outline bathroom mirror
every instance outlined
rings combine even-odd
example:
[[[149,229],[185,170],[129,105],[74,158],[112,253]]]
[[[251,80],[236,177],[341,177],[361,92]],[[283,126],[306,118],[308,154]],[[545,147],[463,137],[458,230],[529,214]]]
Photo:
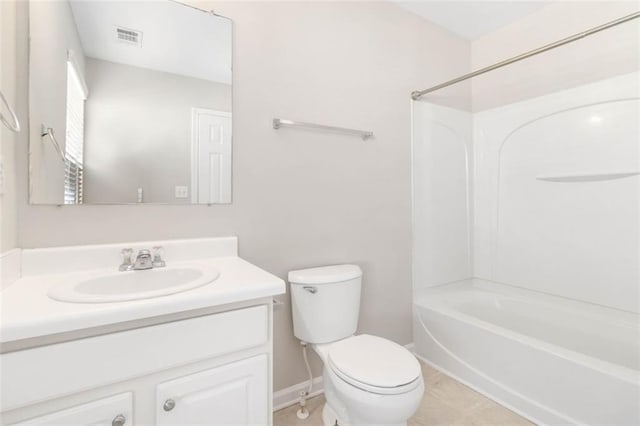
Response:
[[[30,145],[29,153],[30,187],[29,195],[31,204],[123,204],[146,203],[175,204],[210,204],[231,202],[232,100],[232,23],[229,19],[170,0],[146,1],[61,0],[57,1],[30,1],[29,8],[30,61],[29,65]]]

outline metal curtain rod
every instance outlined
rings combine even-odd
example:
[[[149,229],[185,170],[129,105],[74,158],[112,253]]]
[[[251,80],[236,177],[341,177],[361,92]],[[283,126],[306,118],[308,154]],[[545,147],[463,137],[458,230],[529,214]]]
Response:
[[[478,70],[440,84],[424,90],[411,92],[411,96],[413,100],[417,100],[425,94],[430,93],[457,83],[505,66],[525,59],[583,38],[626,22],[640,17],[640,12],[636,12],[576,34],[533,50],[524,53]]]

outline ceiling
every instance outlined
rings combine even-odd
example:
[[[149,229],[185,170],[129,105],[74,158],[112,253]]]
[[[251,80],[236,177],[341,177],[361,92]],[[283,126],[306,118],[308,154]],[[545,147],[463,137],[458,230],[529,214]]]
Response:
[[[469,40],[473,40],[494,31],[551,3],[549,0],[521,1],[517,0],[489,1],[460,1],[454,0],[418,1],[411,1],[393,0],[400,6],[439,25],[460,36]]]
[[[171,1],[103,1],[71,0],[70,3],[85,56],[123,64],[227,84],[231,84],[232,37],[231,20]],[[140,46],[128,44],[118,40],[116,31],[117,27],[142,32],[141,42]]]

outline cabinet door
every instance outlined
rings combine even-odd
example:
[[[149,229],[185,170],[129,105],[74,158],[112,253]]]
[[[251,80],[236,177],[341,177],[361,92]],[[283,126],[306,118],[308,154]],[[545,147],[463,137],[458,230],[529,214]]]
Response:
[[[55,412],[50,414],[14,424],[14,426],[34,426],[38,425],[75,426],[126,426],[133,425],[132,416],[132,394],[129,392],[94,401]]]
[[[268,410],[268,363],[266,354],[221,366],[163,383],[156,387],[156,423],[163,426],[208,425],[214,426],[241,425],[257,425],[268,424],[270,417]]]

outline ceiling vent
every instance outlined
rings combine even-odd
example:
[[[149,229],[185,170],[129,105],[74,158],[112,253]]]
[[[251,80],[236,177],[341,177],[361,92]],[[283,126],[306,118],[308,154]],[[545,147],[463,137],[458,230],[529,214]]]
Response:
[[[142,37],[142,32],[136,30],[128,29],[121,27],[115,27],[116,33],[117,41],[122,43],[134,46],[141,47]]]

